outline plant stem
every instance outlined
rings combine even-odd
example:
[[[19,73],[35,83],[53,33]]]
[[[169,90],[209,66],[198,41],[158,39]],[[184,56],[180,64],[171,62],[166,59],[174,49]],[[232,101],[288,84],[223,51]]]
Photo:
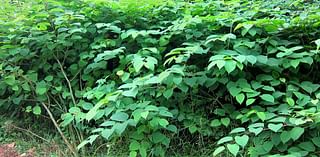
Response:
[[[78,154],[76,150],[67,139],[64,135],[56,121],[52,114],[50,110],[46,105],[45,103],[41,102],[42,106],[44,107],[48,114],[51,120],[59,133],[67,146],[68,146],[69,150],[73,153],[75,157],[78,157]]]
[[[69,89],[72,101],[75,106],[77,104],[75,100],[72,87],[71,83],[66,74],[61,63],[58,58],[54,55],[55,58],[57,62],[58,63],[62,73],[64,77],[67,82]]]

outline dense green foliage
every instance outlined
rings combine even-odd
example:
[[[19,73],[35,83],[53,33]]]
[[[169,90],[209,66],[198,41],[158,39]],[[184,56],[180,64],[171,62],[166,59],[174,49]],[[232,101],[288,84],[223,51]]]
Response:
[[[169,148],[176,145],[180,140],[192,140],[197,136],[208,146],[214,146],[211,152],[215,156],[255,156],[272,155],[276,157],[285,155],[292,156],[318,156],[320,148],[320,133],[319,129],[320,113],[319,55],[320,41],[320,1],[288,0],[255,1],[247,0],[205,1],[183,1],[149,0],[91,1],[87,0],[66,2],[56,0],[40,1],[23,3],[7,3],[2,6],[0,21],[0,110],[20,114],[31,112],[30,116],[47,115],[45,107],[49,108],[67,136],[75,141],[78,149],[83,149],[93,144],[121,140],[128,142],[127,155],[133,156],[165,156]]]

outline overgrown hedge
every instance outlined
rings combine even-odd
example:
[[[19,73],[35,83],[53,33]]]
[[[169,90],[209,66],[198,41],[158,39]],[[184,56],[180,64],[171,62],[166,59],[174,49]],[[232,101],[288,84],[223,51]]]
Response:
[[[165,156],[169,147],[173,147],[181,140],[190,140],[194,135],[205,139],[206,145],[216,147],[210,152],[217,156],[307,156],[318,156],[320,148],[319,123],[320,88],[319,80],[320,14],[320,1],[286,0],[262,1],[258,0],[192,1],[168,1],[164,0],[142,1],[129,0],[111,1],[60,1],[56,0],[34,1],[22,3],[4,3],[2,12],[4,16],[0,18],[0,103],[1,111],[18,113],[31,112],[30,116],[46,115],[50,110],[63,129],[66,136],[77,141],[78,148],[87,147],[99,141],[114,142],[120,139],[128,142],[128,156]]]

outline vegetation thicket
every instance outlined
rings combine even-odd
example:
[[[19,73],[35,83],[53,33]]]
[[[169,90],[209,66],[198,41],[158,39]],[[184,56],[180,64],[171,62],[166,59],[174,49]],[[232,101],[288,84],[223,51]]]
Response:
[[[51,0],[9,1],[4,0],[0,7],[0,112],[4,115],[25,116],[34,118],[36,122],[46,116],[46,123],[53,123],[64,142],[75,156],[85,156],[93,153],[91,148],[103,146],[105,151],[116,145],[121,145],[126,156],[134,157],[161,156],[174,156],[179,149],[191,148],[196,145],[209,149],[205,154],[194,154],[198,156],[250,156],[295,157],[306,156],[315,157],[320,155],[320,101],[319,55],[320,41],[320,2],[316,0],[307,1],[303,0],[185,0],[121,0],[117,1],[107,0]]]

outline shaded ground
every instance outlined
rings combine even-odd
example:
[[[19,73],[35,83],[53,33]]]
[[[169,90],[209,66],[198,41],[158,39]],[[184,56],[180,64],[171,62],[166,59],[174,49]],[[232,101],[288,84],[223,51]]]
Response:
[[[0,145],[0,157],[34,157],[35,151],[34,153],[35,149],[35,148],[30,149],[26,152],[21,154],[19,154],[16,148],[15,143],[10,143],[12,144],[6,144]]]
[[[70,156],[70,153],[66,149],[65,145],[62,142],[61,138],[55,134],[54,128],[50,127],[51,123],[40,122],[41,124],[38,123],[37,120],[22,118],[11,117],[4,115],[0,114],[0,157],[59,157]]]
[[[28,119],[19,117],[2,115],[0,113],[0,157],[71,157],[72,155],[63,142],[60,136],[56,132],[55,128],[53,128],[51,122],[44,122],[37,119]],[[205,157],[212,156],[212,152],[213,148],[206,144],[211,142],[203,139],[196,135],[193,136],[185,135],[193,139],[181,140],[174,140],[179,142],[171,144],[174,146],[169,148],[167,156],[178,157]],[[129,153],[126,151],[129,146],[126,140],[121,139],[108,143],[103,142],[87,147],[85,153],[79,152],[81,157],[127,157]],[[185,136],[181,135],[178,139]]]

